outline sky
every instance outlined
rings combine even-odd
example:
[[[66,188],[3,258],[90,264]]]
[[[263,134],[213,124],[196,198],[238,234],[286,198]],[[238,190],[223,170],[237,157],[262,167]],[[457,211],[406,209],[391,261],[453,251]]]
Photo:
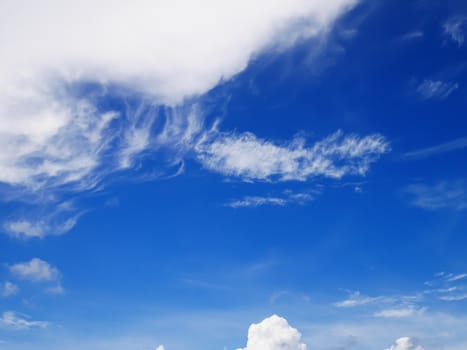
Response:
[[[467,350],[467,134],[467,4],[462,0],[235,0],[134,0],[64,1],[0,0],[0,289],[0,350]]]

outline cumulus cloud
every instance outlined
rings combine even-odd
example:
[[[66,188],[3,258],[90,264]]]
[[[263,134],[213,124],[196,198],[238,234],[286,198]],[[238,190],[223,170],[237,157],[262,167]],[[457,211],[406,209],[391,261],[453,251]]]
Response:
[[[56,281],[56,280],[60,279],[61,274],[59,270],[55,267],[44,261],[38,258],[34,258],[29,261],[22,263],[18,263],[10,266],[9,269],[12,274],[18,278],[34,282]]]
[[[0,319],[0,327],[13,330],[24,330],[32,328],[46,328],[50,323],[43,321],[36,321],[30,320],[26,317],[23,317],[14,312],[8,311],[3,313]]]
[[[199,161],[208,169],[229,176],[237,177],[245,181],[289,181],[293,180],[302,181],[318,176],[339,179],[346,175],[365,175],[369,169],[369,165],[390,149],[389,144],[382,135],[372,135],[361,137],[354,135],[345,135],[339,131],[307,147],[305,140],[298,138],[284,144],[279,144],[266,140],[258,138],[253,133],[233,134],[235,133],[217,135],[211,140],[205,141],[197,147]]]
[[[459,88],[459,84],[455,83],[446,82],[435,80],[426,79],[416,87],[416,91],[419,96],[424,100],[435,99],[441,99],[441,100],[446,98]]]
[[[394,345],[387,349],[385,350],[424,350],[424,348],[419,344],[418,340],[413,338],[407,337],[403,337],[396,340]]]
[[[257,324],[253,324],[249,327],[247,344],[246,347],[238,350],[306,350],[307,348],[305,344],[301,342],[301,335],[299,331],[288,324],[287,320],[276,315],[272,315],[271,317],[265,319],[261,322]]]
[[[445,209],[463,210],[467,208],[467,187],[464,180],[457,180],[455,181],[440,181],[434,184],[412,184],[403,189],[403,192],[409,195],[411,204],[416,207],[429,210]]]
[[[448,19],[443,25],[444,33],[449,39],[456,43],[460,48],[464,44],[465,40],[465,36],[467,32],[467,16],[455,16]]]

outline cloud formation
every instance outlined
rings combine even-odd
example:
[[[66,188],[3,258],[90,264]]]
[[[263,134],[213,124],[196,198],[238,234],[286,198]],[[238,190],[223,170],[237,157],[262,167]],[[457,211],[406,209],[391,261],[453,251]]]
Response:
[[[463,210],[467,208],[467,187],[464,180],[456,180],[454,181],[440,181],[434,184],[411,184],[404,189],[404,192],[409,195],[411,205],[424,209],[431,210],[444,209]]]
[[[459,47],[463,46],[465,40],[465,36],[467,33],[467,16],[455,16],[448,19],[443,25],[444,33],[449,39],[456,43]]]
[[[225,175],[239,178],[244,181],[305,181],[310,178],[318,176],[339,179],[346,175],[365,175],[369,169],[370,165],[382,155],[390,150],[389,144],[383,136],[377,134],[361,137],[354,135],[345,135],[339,131],[308,147],[304,139],[298,138],[284,144],[279,144],[266,140],[258,138],[253,133],[233,134],[216,134],[213,140],[206,141],[198,146],[198,160],[208,169]]]
[[[413,306],[409,306],[409,307],[398,308],[384,309],[375,313],[374,314],[375,317],[386,318],[393,318],[397,319],[402,318],[406,318],[421,314],[426,310],[423,308],[417,308]]]
[[[442,100],[445,99],[455,91],[459,88],[459,84],[455,83],[445,82],[437,80],[432,80],[426,79],[416,87],[416,92],[423,100],[436,99]]]
[[[43,321],[32,321],[25,317],[22,317],[14,312],[8,311],[3,313],[0,319],[0,327],[12,330],[24,330],[32,328],[46,328],[50,323]]]
[[[14,295],[18,293],[19,291],[19,287],[15,284],[11,282],[7,281],[3,284],[4,285],[0,284],[0,296],[5,297],[9,297]]]
[[[463,149],[467,147],[467,137],[463,137],[454,140],[437,145],[417,150],[405,153],[403,156],[406,159],[421,159],[445,153]]]
[[[59,270],[55,267],[44,261],[38,258],[34,258],[27,262],[14,264],[9,267],[10,272],[16,277],[20,279],[27,280],[33,282],[45,282],[56,281],[60,279],[61,274]]]
[[[305,344],[301,342],[301,335],[299,331],[288,324],[287,320],[276,315],[272,315],[271,317],[265,319],[261,322],[257,324],[252,324],[249,328],[248,335],[248,339],[246,347],[238,350],[306,350],[307,348]]]
[[[355,4],[355,0],[307,0],[239,1],[190,0],[168,1],[137,0],[130,3],[122,0],[76,1],[47,0],[40,3],[33,1],[20,2],[4,1],[0,3],[0,136],[0,182],[37,189],[50,184],[57,186],[72,183],[86,188],[95,186],[103,174],[132,166],[133,157],[150,148],[154,122],[160,119],[160,110],[150,111],[139,108],[121,113],[110,107],[102,108],[101,98],[106,95],[123,101],[134,97],[147,99],[149,106],[182,105],[185,98],[205,93],[221,81],[226,80],[245,69],[251,58],[266,49],[283,49],[292,46],[296,41],[317,36],[328,28],[338,16]],[[193,128],[192,119],[169,112],[158,125],[163,130],[160,136],[173,137],[177,143]]]
[[[403,337],[396,340],[394,345],[387,349],[385,350],[424,350],[424,348],[419,344],[418,340],[413,338],[407,337]]]
[[[319,194],[319,191],[313,191],[312,193],[306,192],[302,192],[296,193],[289,190],[285,190],[281,195],[277,196],[247,196],[241,199],[235,200],[230,202],[226,204],[227,207],[236,208],[249,207],[272,206],[283,206],[291,204],[295,204],[302,205],[315,199],[315,195]]]

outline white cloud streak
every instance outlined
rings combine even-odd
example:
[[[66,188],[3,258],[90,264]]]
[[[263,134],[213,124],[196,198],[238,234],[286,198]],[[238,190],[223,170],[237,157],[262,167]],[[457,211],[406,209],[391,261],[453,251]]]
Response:
[[[346,175],[365,175],[369,169],[371,163],[390,150],[389,144],[382,135],[373,135],[362,137],[351,135],[346,135],[339,131],[308,147],[303,139],[297,138],[285,144],[277,144],[267,140],[261,139],[250,133],[236,134],[224,134],[216,135],[213,140],[205,141],[197,147],[199,161],[208,169],[225,175],[239,178],[244,181],[305,181],[310,178],[319,176],[338,179]]]
[[[395,318],[395,319],[412,317],[418,315],[423,314],[421,313],[425,312],[425,308],[416,308],[412,306],[408,306],[410,307],[384,309],[375,313],[374,314],[375,317],[386,318]]]
[[[0,327],[13,330],[25,330],[33,328],[46,328],[50,323],[43,321],[32,321],[26,318],[20,316],[14,312],[8,311],[3,313],[0,319]]]
[[[405,153],[403,156],[406,159],[421,159],[426,158],[437,155],[462,149],[467,148],[467,137],[462,137],[451,141],[430,147],[425,148]]]
[[[235,200],[230,202],[226,204],[227,207],[236,208],[249,207],[272,206],[284,206],[288,205],[293,204],[303,205],[315,199],[315,194],[319,194],[315,191],[313,194],[305,192],[297,193],[290,191],[284,191],[284,193],[279,196],[247,196],[241,199]]]
[[[455,83],[445,82],[437,80],[432,80],[426,79],[416,87],[416,92],[421,98],[425,100],[434,99],[438,99],[442,100],[446,98],[459,88],[459,84]]]

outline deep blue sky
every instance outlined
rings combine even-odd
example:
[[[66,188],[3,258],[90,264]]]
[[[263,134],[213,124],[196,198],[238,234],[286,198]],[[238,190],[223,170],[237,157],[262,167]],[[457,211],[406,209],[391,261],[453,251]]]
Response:
[[[48,326],[17,330],[0,327],[0,349],[151,349],[162,343],[169,350],[234,348],[244,346],[249,325],[277,312],[300,330],[310,349],[384,349],[400,336],[418,337],[426,349],[462,349],[467,343],[467,285],[462,274],[467,271],[467,117],[467,5],[462,1],[397,1],[364,2],[339,18],[326,35],[305,40],[285,50],[265,50],[253,57],[246,69],[195,98],[185,100],[185,105],[198,104],[208,126],[219,120],[218,130],[225,136],[252,133],[258,139],[287,147],[294,138],[303,137],[308,148],[340,129],[344,135],[382,135],[389,148],[374,158],[365,174],[346,174],[340,178],[318,175],[301,180],[259,179],[216,171],[197,159],[196,151],[189,150],[182,156],[183,170],[176,174],[180,163],[167,164],[165,151],[146,150],[132,168],[105,176],[97,189],[44,188],[40,193],[58,196],[60,203],[73,202],[73,212],[82,214],[72,229],[60,235],[44,233],[44,237],[19,238],[7,233],[0,235],[0,283],[13,282],[20,290],[0,299],[0,312],[12,311],[22,319],[48,321]],[[24,191],[7,185],[0,208],[4,222],[32,212],[47,221],[58,202],[40,204]],[[33,282],[12,272],[13,264],[30,262],[35,257],[59,269],[58,277]],[[128,112],[123,101],[110,90],[99,99],[99,108]],[[456,41],[444,28],[451,18],[459,18],[466,43]],[[124,99],[133,108],[148,100],[135,94]],[[80,85],[80,94],[90,94],[97,87]],[[154,106],[142,113],[164,113],[164,107]],[[52,294],[43,291],[58,284],[64,289]],[[403,316],[392,316],[388,310],[407,311]],[[346,308],[339,302],[356,301]]]

